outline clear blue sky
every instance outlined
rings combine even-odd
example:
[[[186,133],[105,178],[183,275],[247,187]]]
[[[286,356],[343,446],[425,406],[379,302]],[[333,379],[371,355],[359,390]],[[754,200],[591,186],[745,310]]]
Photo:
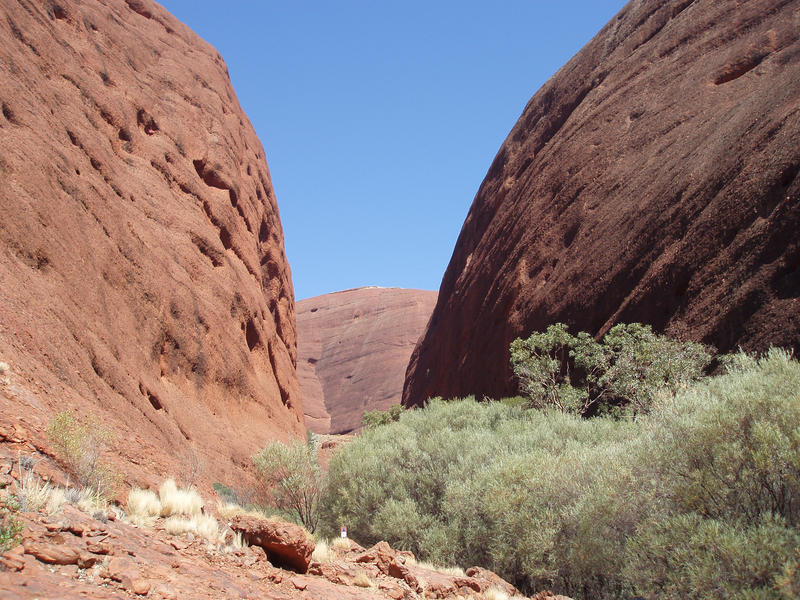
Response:
[[[264,145],[280,210],[297,299],[365,285],[437,290],[470,204],[496,152],[533,93],[626,4],[623,0],[501,0],[497,2],[460,0],[306,0],[229,0],[162,0],[165,7],[220,51],[228,66],[238,98]]]

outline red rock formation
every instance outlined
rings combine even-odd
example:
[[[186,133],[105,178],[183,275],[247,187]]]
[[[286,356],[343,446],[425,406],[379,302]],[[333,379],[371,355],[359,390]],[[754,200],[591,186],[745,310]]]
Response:
[[[311,557],[315,547],[313,538],[301,527],[292,523],[276,520],[265,519],[247,515],[236,515],[230,524],[232,530],[241,534],[244,541],[253,546],[258,546],[262,548],[272,563],[285,565],[302,573],[306,572],[311,562]]]
[[[509,341],[558,321],[600,335],[616,322],[645,322],[676,337],[701,340],[723,349],[763,349],[772,344],[800,348],[800,177],[800,4],[795,0],[751,0],[734,4],[712,0],[644,0],[629,3],[598,35],[535,94],[498,153],[470,209],[440,288],[439,298],[426,333],[411,358],[404,394],[405,405],[417,405],[430,396],[488,395],[493,398],[516,393],[508,363]]]
[[[364,410],[386,410],[393,404],[399,404],[408,359],[427,322],[436,300],[436,292],[393,288],[368,287],[334,293],[299,301],[297,307],[298,351],[298,374],[308,428],[318,433],[343,433],[359,428]]]
[[[52,415],[66,408],[97,415],[115,430],[121,468],[147,481],[148,474],[169,473],[231,483],[252,454],[270,438],[303,435],[302,410],[295,371],[296,347],[292,282],[284,251],[281,223],[262,147],[237,100],[220,54],[151,0],[9,0],[0,5],[0,359],[10,365],[9,384],[0,386],[0,423],[28,431],[31,443],[46,447],[42,432]]]

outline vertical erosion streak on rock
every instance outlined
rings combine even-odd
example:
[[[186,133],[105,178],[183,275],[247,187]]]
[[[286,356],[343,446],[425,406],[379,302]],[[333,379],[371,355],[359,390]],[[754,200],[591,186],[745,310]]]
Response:
[[[157,472],[179,474],[192,462],[202,482],[227,481],[267,439],[303,435],[303,413],[296,373],[296,331],[291,274],[284,251],[283,232],[263,148],[236,98],[220,54],[151,0],[60,0],[56,3],[11,0],[0,7],[0,256],[0,358],[12,365],[16,379],[3,398],[7,404],[0,420],[21,420],[34,437],[40,436],[54,413],[67,407],[101,416],[118,434],[120,467],[135,477]]]
[[[647,0],[629,3],[601,32],[534,95],[498,153],[472,204],[443,280],[429,326],[410,358],[403,399],[405,405],[419,405],[432,396],[486,395],[493,398],[516,393],[507,358],[510,340],[558,321],[600,335],[617,322],[643,321],[676,337],[701,340],[727,351],[740,346],[752,350],[780,344],[800,351],[800,243],[792,232],[800,227],[800,147],[796,142],[800,133],[800,4],[795,0],[752,0],[731,11],[727,5],[709,0]]]

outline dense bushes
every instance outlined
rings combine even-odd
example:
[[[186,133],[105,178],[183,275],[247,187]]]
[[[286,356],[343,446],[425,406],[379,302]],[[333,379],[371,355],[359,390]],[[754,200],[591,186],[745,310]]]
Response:
[[[778,350],[759,360],[739,356],[725,375],[705,380],[655,402],[650,413],[634,420],[588,419],[554,410],[526,410],[517,406],[464,400],[450,402],[432,401],[425,410],[403,412],[398,422],[369,430],[337,454],[330,464],[329,485],[322,508],[325,533],[333,536],[340,523],[348,526],[353,537],[367,544],[383,539],[435,563],[487,566],[527,590],[553,589],[576,598],[621,598],[638,594],[660,598],[776,598],[797,586],[797,554],[800,543],[800,365]]]
[[[699,380],[712,358],[707,348],[695,342],[681,342],[653,332],[650,326],[637,323],[614,325],[599,343],[585,331],[573,336],[564,323],[556,323],[543,332],[535,332],[526,339],[517,338],[510,346],[510,358],[513,371],[520,383],[521,391],[528,396],[533,407],[555,406],[561,410],[586,415],[612,411],[632,413],[647,412],[660,393],[673,393],[690,382]]]

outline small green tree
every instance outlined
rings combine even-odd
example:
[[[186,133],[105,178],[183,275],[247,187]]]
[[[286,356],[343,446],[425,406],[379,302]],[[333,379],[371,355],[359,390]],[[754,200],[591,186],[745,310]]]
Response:
[[[371,411],[365,411],[362,417],[362,423],[365,429],[370,429],[391,423],[399,421],[401,415],[404,409],[403,409],[402,405],[396,404],[398,405],[392,405],[388,411],[375,410]]]
[[[636,323],[615,325],[606,335],[600,344],[584,331],[572,336],[564,323],[558,323],[548,327],[545,332],[535,332],[526,339],[517,338],[510,345],[512,369],[520,383],[521,391],[528,396],[533,407],[554,406],[566,412],[588,415],[613,407],[620,407],[630,413],[647,412],[658,394],[665,390],[671,392],[701,377],[705,368],[711,362],[711,354],[703,345],[693,342],[681,342],[653,333],[650,326]]]
[[[67,467],[77,478],[80,485],[92,489],[100,498],[107,498],[114,492],[119,483],[119,479],[101,459],[101,453],[113,440],[113,433],[93,415],[80,420],[70,411],[62,411],[49,424],[47,434],[54,446],[57,455],[63,460]]]
[[[310,532],[314,533],[318,522],[318,507],[324,484],[324,475],[319,465],[314,447],[298,441],[292,441],[287,444],[275,441],[270,443],[252,458],[255,467],[278,508],[291,511]]]
[[[533,407],[555,406],[563,411],[584,414],[603,396],[596,392],[597,380],[607,367],[605,354],[600,345],[584,331],[573,337],[564,323],[551,324],[545,332],[535,332],[525,340],[519,338],[513,341],[510,347],[512,368],[520,383],[521,391],[528,396]]]

